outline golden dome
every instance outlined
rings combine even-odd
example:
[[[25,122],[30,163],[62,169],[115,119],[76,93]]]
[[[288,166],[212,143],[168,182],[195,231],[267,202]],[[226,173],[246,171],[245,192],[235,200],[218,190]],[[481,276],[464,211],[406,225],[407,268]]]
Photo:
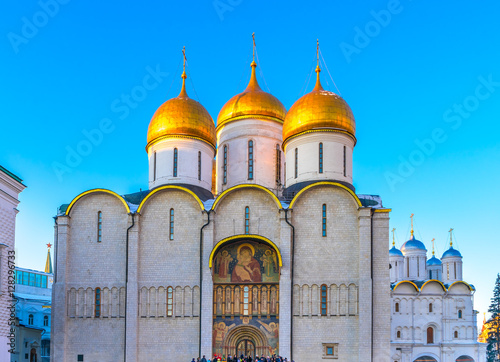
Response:
[[[178,96],[167,101],[159,107],[151,119],[148,130],[146,151],[153,144],[165,138],[176,137],[192,138],[201,140],[209,144],[215,149],[216,145],[216,141],[215,126],[212,118],[206,109],[198,102],[188,97],[185,87],[186,72],[184,71],[182,75],[183,81],[181,91]]]
[[[243,118],[271,119],[282,123],[286,115],[286,109],[283,105],[277,98],[261,89],[257,81],[255,72],[256,64],[253,60],[251,64],[252,70],[250,80],[246,89],[241,93],[231,98],[223,107],[219,113],[217,120],[217,128],[229,122]]]
[[[317,75],[317,79],[315,87],[311,92],[303,96],[293,104],[286,116],[283,126],[283,139],[285,144],[291,138],[303,133],[308,132],[326,131],[347,133],[355,139],[355,120],[352,112],[349,106],[342,97],[332,92],[324,90],[321,85],[319,75],[320,69],[318,65],[316,68]]]

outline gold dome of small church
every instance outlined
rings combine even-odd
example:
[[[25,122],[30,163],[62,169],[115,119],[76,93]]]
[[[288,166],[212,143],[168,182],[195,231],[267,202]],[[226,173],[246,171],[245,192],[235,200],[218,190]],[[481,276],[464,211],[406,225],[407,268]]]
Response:
[[[219,113],[217,120],[217,128],[232,121],[244,118],[269,119],[282,123],[286,115],[286,109],[280,101],[276,97],[269,93],[263,91],[260,87],[256,78],[255,45],[255,38],[254,40],[254,59],[251,64],[252,70],[250,80],[246,88],[243,92],[232,97],[223,107]]]
[[[303,96],[293,104],[286,116],[283,126],[283,139],[285,144],[290,139],[300,134],[311,132],[325,131],[346,133],[355,138],[355,120],[352,111],[346,101],[341,97],[333,92],[324,90],[321,84],[319,75],[321,70],[319,66],[319,57],[316,69],[317,76],[315,88],[309,93]]]
[[[186,60],[184,55],[184,70],[182,74],[182,87],[179,95],[165,102],[157,109],[150,122],[147,135],[147,141],[146,152],[155,143],[163,139],[172,137],[189,138],[197,139],[210,144],[215,150],[216,144],[215,126],[212,118],[206,109],[198,102],[188,97],[185,87],[185,81],[187,77],[185,70],[185,64]]]

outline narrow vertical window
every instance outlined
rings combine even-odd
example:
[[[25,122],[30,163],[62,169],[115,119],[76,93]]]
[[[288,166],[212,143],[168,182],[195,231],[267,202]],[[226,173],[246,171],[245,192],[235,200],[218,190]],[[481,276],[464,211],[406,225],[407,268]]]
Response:
[[[408,278],[410,273],[409,272],[410,270],[409,265],[409,261],[407,258],[406,262],[407,268],[407,276]]]
[[[279,185],[281,184],[281,152],[279,144],[276,144],[276,184]]]
[[[321,314],[322,316],[326,316],[327,314],[327,287],[326,285],[322,285],[321,288]]]
[[[397,331],[396,337],[399,339],[401,338],[401,331]]]
[[[429,313],[432,313],[433,309],[433,307],[432,303],[429,303],[428,310],[429,308]]]
[[[345,178],[346,176],[346,146],[344,146],[343,149],[343,172]]]
[[[157,156],[156,151],[154,151],[153,156],[153,181],[157,180],[156,179],[156,168]]]
[[[449,263],[446,264],[447,274],[447,278],[449,281],[450,277]]]
[[[454,338],[458,338],[458,331],[454,331]]]
[[[168,287],[167,290],[167,317],[172,317],[173,313],[173,289],[172,287]]]
[[[177,148],[174,148],[173,163],[173,177],[177,177],[178,161],[178,152]]]
[[[97,242],[102,242],[102,212],[100,211],[98,211],[97,216],[97,236]]]
[[[326,204],[323,204],[322,207],[322,236],[325,237],[327,236],[327,223],[326,225],[327,219],[327,208]]]
[[[245,234],[249,234],[249,207],[247,207],[249,206],[245,207]]]
[[[251,180],[253,179],[254,171],[254,158],[253,141],[251,140],[249,141],[248,142],[248,179]]]
[[[295,178],[299,177],[298,176],[298,148],[296,148],[295,151]]]
[[[198,154],[198,180],[201,180],[201,151],[199,151]]]
[[[419,261],[420,259],[417,257],[417,277],[419,277],[419,268],[420,270],[419,265],[420,264]]]
[[[228,160],[227,155],[228,157],[227,149],[227,145],[225,145],[223,149],[223,183],[224,185],[227,184],[227,170]]]
[[[101,292],[100,288],[96,288],[95,291],[95,318],[100,317],[100,312],[101,312],[100,308],[101,304]]]
[[[249,288],[246,286],[243,291],[243,314],[244,316],[248,316],[249,314]]]
[[[427,330],[427,344],[433,344],[434,342],[434,331],[432,327],[428,327]]]
[[[395,312],[397,312],[398,314],[399,310],[399,303],[395,303]]]
[[[458,318],[461,319],[462,317],[462,310],[459,310],[458,313]]]
[[[34,317],[33,314],[30,314],[28,318],[28,323],[29,325],[33,325],[34,321]]]
[[[170,216],[169,233],[169,239],[172,240],[174,239],[174,208],[170,209]]]
[[[459,279],[457,277],[457,273],[456,262],[454,262],[454,279]]]
[[[319,173],[323,173],[323,143],[319,143]]]
[[[49,324],[49,318],[48,316],[44,316],[43,322],[43,326],[48,326]]]

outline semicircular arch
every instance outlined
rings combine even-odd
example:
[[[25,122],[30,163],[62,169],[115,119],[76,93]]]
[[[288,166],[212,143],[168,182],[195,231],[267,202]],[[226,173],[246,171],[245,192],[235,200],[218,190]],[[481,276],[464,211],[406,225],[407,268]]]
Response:
[[[265,187],[260,185],[254,184],[241,184],[232,187],[222,192],[215,200],[212,206],[211,210],[215,210],[218,204],[227,196],[236,190],[244,188],[248,188],[255,189],[263,191],[269,195],[275,203],[278,208],[278,209],[282,209],[282,206],[277,196],[268,189]]]
[[[141,202],[137,210],[137,214],[141,212],[144,206],[151,197],[157,193],[164,190],[178,190],[186,192],[194,198],[200,207],[201,211],[204,211],[204,206],[202,202],[198,196],[192,191],[184,187],[176,185],[164,185],[154,189],[149,193],[147,195]]]
[[[108,189],[97,188],[95,189],[88,190],[84,192],[83,192],[74,198],[69,205],[66,210],[65,215],[69,216],[72,209],[76,203],[77,202],[82,198],[87,195],[94,193],[106,193],[116,197],[117,198],[122,202],[125,207],[127,211],[127,213],[131,213],[130,208],[124,198],[118,194]]]
[[[362,207],[362,204],[360,200],[356,194],[349,188],[344,185],[341,184],[336,182],[326,181],[320,181],[322,182],[317,182],[309,185],[303,188],[295,195],[290,203],[289,208],[292,209],[294,205],[301,196],[303,194],[309,190],[316,187],[321,186],[330,186],[339,188],[344,190],[348,192],[354,199],[358,206],[358,207]]]

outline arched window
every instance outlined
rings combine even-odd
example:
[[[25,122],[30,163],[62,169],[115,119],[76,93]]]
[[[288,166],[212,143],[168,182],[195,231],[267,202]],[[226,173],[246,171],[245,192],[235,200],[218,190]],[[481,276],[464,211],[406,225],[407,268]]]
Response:
[[[427,330],[427,344],[433,344],[434,342],[434,331],[433,327],[428,327]]]
[[[399,304],[397,301],[395,304],[395,312],[397,312],[398,314],[399,310]]]
[[[100,211],[98,211],[97,216],[97,242],[102,242],[102,212]]]
[[[346,176],[346,146],[344,146],[343,149],[343,172],[345,178]]]
[[[245,229],[245,234],[249,234],[249,208],[247,205],[245,208],[245,225],[244,223]]]
[[[322,207],[322,236],[325,237],[327,236],[327,223],[326,225],[327,219],[327,208],[326,204],[323,204]]]
[[[429,270],[429,279],[432,279],[432,272],[433,271]]]
[[[248,316],[249,314],[249,289],[246,285],[243,290],[243,314],[244,316]]]
[[[281,185],[281,154],[280,145],[278,144],[276,144],[276,183],[277,185]]]
[[[34,318],[33,314],[30,314],[28,317],[28,323],[29,325],[33,325]]]
[[[458,318],[461,319],[462,317],[462,310],[458,310]]]
[[[172,207],[170,210],[170,216],[169,233],[169,239],[172,240],[174,239],[174,210]]]
[[[434,358],[430,356],[422,356],[418,358],[413,362],[436,362],[438,361]]]
[[[458,336],[458,332],[456,329],[454,332],[454,338],[456,338],[457,340]]]
[[[433,304],[431,303],[429,303],[428,309],[430,314],[431,313],[433,312]]]
[[[454,263],[454,279],[458,279],[457,276],[457,266],[455,261]]]
[[[202,162],[201,151],[199,151],[198,154],[198,180],[201,180],[201,166]]]
[[[323,173],[323,143],[319,143],[319,173]]]
[[[327,314],[327,287],[326,285],[322,285],[321,288],[321,314],[322,316],[326,316]]]
[[[95,316],[96,318],[100,317],[101,296],[101,292],[100,288],[96,288],[95,291]]]
[[[408,272],[410,271],[409,262],[408,258],[406,258],[405,263],[406,261],[407,271],[407,276],[408,278],[410,273]]]
[[[224,145],[223,152],[223,183],[224,185],[227,184],[227,174],[228,158],[228,154],[227,145]]]
[[[295,151],[295,176],[293,177],[297,178],[298,176],[298,148],[296,148]]]
[[[173,163],[173,177],[177,177],[178,161],[178,152],[177,148],[174,148]]]
[[[464,355],[461,356],[456,359],[456,362],[474,362],[474,359],[472,357]]]
[[[156,151],[154,151],[153,156],[153,179],[155,182],[156,178],[156,162],[157,160]]]
[[[43,321],[43,326],[48,326],[49,324],[49,318],[48,316],[44,316]]]
[[[450,276],[449,263],[446,264],[447,274],[447,279],[450,279]]]
[[[172,287],[168,287],[167,290],[167,296],[166,294],[167,302],[167,317],[172,317],[173,313],[173,289]]]
[[[253,141],[251,140],[249,141],[248,142],[248,179],[251,180],[253,179],[254,175],[254,152]]]
[[[401,337],[401,331],[398,330],[396,334],[396,338],[400,339]]]

